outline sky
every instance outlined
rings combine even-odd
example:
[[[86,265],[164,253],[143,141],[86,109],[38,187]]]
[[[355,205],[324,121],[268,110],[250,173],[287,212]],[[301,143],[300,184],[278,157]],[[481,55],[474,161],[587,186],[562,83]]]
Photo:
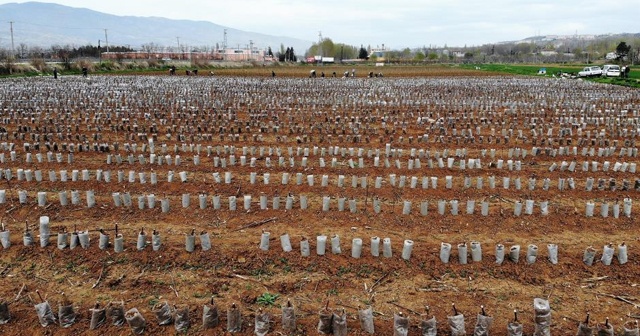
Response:
[[[309,41],[318,41],[320,32],[324,38],[330,38],[335,42],[376,47],[381,46],[397,49],[427,46],[473,46],[504,41],[515,41],[537,35],[574,35],[618,33],[639,33],[640,29],[637,20],[640,15],[640,3],[636,0],[581,1],[573,0],[399,0],[191,0],[172,1],[152,0],[58,0],[45,1],[73,7],[86,8],[110,14],[136,16],[154,16],[167,18],[208,21],[232,28],[272,35],[293,37]],[[0,1],[0,4],[26,1]]]

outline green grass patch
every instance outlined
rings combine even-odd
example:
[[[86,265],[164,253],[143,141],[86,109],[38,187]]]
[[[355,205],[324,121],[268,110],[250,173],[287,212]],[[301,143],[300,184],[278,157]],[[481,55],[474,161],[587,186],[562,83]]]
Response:
[[[521,75],[539,77],[545,76],[550,77],[560,72],[565,73],[572,73],[576,74],[588,65],[559,65],[555,64],[549,65],[527,65],[505,64],[464,64],[460,68],[471,69],[492,72],[502,74]],[[582,79],[596,82],[631,87],[640,88],[640,68],[636,67],[631,67],[630,78],[601,77],[587,78]],[[538,72],[542,68],[546,68],[546,75],[539,75]]]

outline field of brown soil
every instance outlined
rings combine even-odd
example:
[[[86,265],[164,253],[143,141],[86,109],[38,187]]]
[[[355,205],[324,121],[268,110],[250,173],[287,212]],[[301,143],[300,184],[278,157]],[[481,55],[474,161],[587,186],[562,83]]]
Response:
[[[332,78],[335,71],[335,77],[339,78],[343,77],[345,72],[352,73],[355,69],[355,76],[361,78],[368,77],[371,72],[375,79],[375,75],[381,75],[385,78],[391,77],[395,78],[400,77],[414,77],[418,76],[422,77],[471,76],[495,76],[495,73],[485,71],[464,69],[456,65],[403,66],[401,65],[388,65],[381,67],[376,67],[372,65],[342,65],[338,64],[316,65],[309,64],[304,66],[294,65],[280,65],[276,66],[270,65],[265,66],[227,67],[223,66],[212,70],[199,70],[199,76],[217,76],[238,76],[271,77],[273,72],[278,77],[309,77],[311,71],[316,70],[316,78],[320,78],[323,72],[326,78]],[[182,76],[186,76],[186,70],[177,70],[175,75]],[[152,72],[154,71],[143,74],[160,75],[164,75],[164,72]]]
[[[356,69],[358,78],[305,78],[308,69],[276,68],[277,78],[268,78],[272,68],[221,70],[214,76],[122,76],[13,79],[0,81],[2,125],[8,131],[0,141],[2,180],[7,202],[0,204],[2,221],[11,234],[11,247],[0,250],[0,302],[10,302],[11,321],[0,326],[1,335],[131,335],[130,327],[107,324],[89,331],[90,307],[123,300],[126,308],[137,308],[147,321],[145,335],[175,335],[174,325],[160,326],[151,308],[160,301],[191,309],[188,334],[227,335],[227,310],[234,302],[242,313],[242,335],[254,335],[254,319],[260,310],[271,315],[270,335],[316,335],[318,313],[326,304],[335,311],[346,310],[349,335],[365,335],[358,320],[358,309],[373,307],[376,335],[394,335],[393,316],[400,311],[411,320],[408,335],[419,335],[426,305],[438,322],[438,334],[450,335],[447,319],[454,305],[465,316],[467,334],[471,334],[482,305],[494,319],[490,334],[504,335],[515,310],[527,336],[534,332],[533,298],[548,298],[552,311],[552,335],[573,335],[588,311],[595,324],[608,318],[618,332],[624,323],[640,316],[639,204],[636,173],[602,169],[605,162],[638,163],[637,155],[620,157],[620,148],[637,148],[635,130],[639,128],[640,93],[636,90],[572,81],[486,76],[451,68],[416,69],[382,68],[386,78],[364,78],[369,68]],[[48,300],[56,314],[64,292],[79,314],[70,328],[40,325],[34,307],[42,298]],[[90,248],[60,249],[56,246],[57,233],[89,230]],[[482,243],[483,261],[460,264],[456,245],[476,241]],[[621,265],[615,256],[610,266],[599,261],[605,244],[628,245],[628,263]],[[220,325],[207,331],[202,328],[203,306],[213,297],[220,312]],[[522,246],[519,261],[496,264],[495,244]],[[316,236],[340,236],[341,253],[316,254]],[[296,309],[297,327],[292,333],[282,330],[281,307],[289,299]],[[601,217],[601,203],[623,205],[623,199],[632,199],[631,215]],[[202,251],[198,237],[194,252],[185,251],[185,241],[194,229],[197,236],[206,231],[211,236],[212,250]],[[371,255],[370,237],[391,238],[393,257]],[[39,247],[39,216],[50,216],[52,236],[48,247]],[[181,158],[180,166],[150,163],[149,139],[153,139],[155,155]],[[61,181],[60,170],[89,170],[90,180]],[[534,214],[514,215],[516,201],[535,200]],[[42,181],[18,179],[18,169],[42,171]],[[451,261],[445,265],[439,258],[441,242],[452,243]],[[132,206],[116,206],[112,196],[115,192],[131,194]],[[124,239],[124,252],[114,253],[113,244],[115,224]],[[597,260],[591,267],[582,262],[586,247],[594,246]],[[34,246],[22,246],[25,221],[36,238]],[[103,251],[98,246],[99,230],[109,233],[111,245]],[[352,238],[363,238],[362,257],[352,256]],[[548,261],[547,244],[558,244],[558,264]],[[525,261],[529,243],[540,247],[535,263]],[[269,251],[258,249],[263,230],[271,233]],[[405,238],[415,243],[409,260],[401,258]],[[162,240],[160,251],[152,251],[151,232],[156,229]],[[481,168],[461,168],[461,159],[481,159]],[[294,250],[284,253],[279,238],[288,233]],[[144,227],[147,247],[136,251],[137,234]],[[453,167],[438,167],[438,157],[455,157]],[[97,169],[111,172],[111,182],[97,181]],[[559,190],[559,179],[574,179],[576,187]],[[299,243],[308,238],[311,256],[301,256]],[[85,191],[94,191],[97,204],[88,208]],[[257,299],[267,293],[278,294],[272,305]],[[594,217],[584,215],[587,202],[595,202]],[[451,214],[451,200],[460,200],[459,215]],[[578,163],[574,172],[560,167],[562,161]],[[406,178],[406,186],[391,182],[390,174]],[[46,205],[38,206],[37,192],[47,192]],[[507,169],[507,160],[520,161],[521,170]],[[467,200],[476,200],[474,214],[466,214]],[[71,204],[70,192],[79,190],[80,204]],[[75,144],[73,163],[66,162],[70,143]],[[229,196],[237,196],[237,211],[229,210]],[[66,191],[70,204],[60,205],[59,192]],[[548,200],[549,214],[542,214],[538,203]],[[161,211],[160,200],[170,200],[170,212]],[[438,214],[438,201],[447,200],[445,214]],[[595,178],[594,190],[586,191],[586,178]],[[149,194],[155,194],[156,206],[150,210],[147,202]],[[489,202],[488,215],[481,215],[480,202]],[[615,147],[608,156],[597,156],[599,149]],[[19,203],[18,191],[27,191],[27,203]],[[206,195],[206,208],[200,209],[197,196]],[[355,198],[358,209],[351,213],[347,201]],[[94,144],[109,146],[109,153],[94,150]],[[259,196],[268,196],[267,209],[261,209]],[[48,136],[54,161],[46,160]],[[243,207],[245,195],[253,196],[248,211]],[[528,156],[508,155],[515,149],[528,151]],[[181,206],[183,194],[190,194],[190,206]],[[323,196],[330,197],[329,211],[323,211]],[[213,209],[213,197],[220,196],[221,209]],[[387,144],[394,152],[385,168]],[[410,214],[403,214],[404,201],[411,201]],[[344,212],[338,209],[339,198],[347,198]],[[428,201],[428,214],[421,214],[420,203]],[[77,144],[88,144],[90,151],[78,151]],[[280,196],[279,209],[273,209],[272,199]],[[188,172],[187,182],[181,182],[178,172]],[[584,147],[595,151],[595,156],[581,154]],[[453,176],[452,188],[446,188],[446,176]],[[290,210],[285,206],[287,195],[294,201]],[[571,153],[552,155],[563,146]],[[157,174],[158,184],[150,183],[150,173]],[[308,200],[307,209],[301,209],[301,196]],[[346,71],[328,66],[325,73]],[[233,175],[230,184],[224,181],[226,171]],[[281,183],[284,172],[291,176],[287,184]],[[16,144],[14,161],[8,143]],[[144,172],[147,183],[140,183],[138,174]],[[264,184],[264,173],[270,173],[270,184]],[[437,188],[432,188],[431,177],[438,177]],[[496,187],[489,187],[489,177],[495,177]],[[328,176],[328,185],[320,184],[323,174]],[[551,182],[547,191],[542,187],[545,178]],[[592,172],[592,162],[599,162],[599,170]],[[410,187],[411,177],[417,177],[417,186]],[[606,188],[598,188],[599,178],[606,182]],[[339,175],[344,175],[344,186],[338,186]],[[376,213],[373,202],[380,202],[380,213]],[[55,153],[62,153],[62,162],[55,161]],[[56,181],[49,180],[50,170],[56,173]],[[529,189],[530,178],[535,178],[535,188]],[[138,144],[127,152],[124,144]],[[127,181],[131,170],[136,182]],[[311,187],[307,175],[315,176]],[[380,164],[374,165],[377,150]],[[514,186],[519,177],[523,187]],[[506,188],[503,177],[511,178]]]

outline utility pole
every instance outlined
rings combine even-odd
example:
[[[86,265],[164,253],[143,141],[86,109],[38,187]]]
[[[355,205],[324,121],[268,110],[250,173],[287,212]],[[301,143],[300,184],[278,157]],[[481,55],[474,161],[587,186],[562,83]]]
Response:
[[[183,58],[180,56],[182,56],[180,52],[181,51],[180,48],[180,43],[179,36],[176,36],[178,49],[177,48],[178,59],[179,59]]]
[[[106,52],[109,52],[109,47],[108,40],[107,29],[104,29],[105,36]]]
[[[223,42],[223,49],[226,49],[227,47],[227,29],[224,29]]]
[[[320,60],[318,61],[322,66],[322,60],[323,54],[322,47],[323,39],[321,31],[319,31],[318,37],[319,35],[318,46],[318,53],[320,57]]]
[[[253,42],[254,41],[250,40],[249,56],[249,60],[253,60]]]
[[[11,42],[12,52],[12,58],[15,58],[15,51],[14,42],[13,25],[13,21],[8,22],[10,23]]]
[[[98,48],[99,61],[101,64],[101,41],[99,38],[98,43],[98,45],[97,50]]]

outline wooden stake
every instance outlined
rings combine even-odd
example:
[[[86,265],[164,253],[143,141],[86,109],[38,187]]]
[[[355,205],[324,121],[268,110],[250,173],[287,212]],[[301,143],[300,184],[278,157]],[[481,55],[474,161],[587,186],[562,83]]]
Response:
[[[18,301],[21,296],[21,294],[25,288],[26,287],[26,283],[22,283],[24,284],[22,286],[15,298],[14,301]]]
[[[173,290],[177,298],[178,297],[179,299],[179,295],[177,291],[173,286],[169,286],[171,290],[172,289]]]
[[[237,229],[230,231],[233,232],[234,232],[242,230],[249,228],[256,227],[273,221],[277,219],[277,217],[272,217],[274,218],[271,218],[256,222],[253,222],[249,224],[243,226]]]
[[[171,274],[172,285],[170,287],[174,292],[177,298],[178,297],[179,299],[179,295],[177,290],[176,287],[174,275],[175,268],[175,264],[174,264],[172,269]]]
[[[103,262],[103,265],[99,277],[92,287],[92,289],[96,288],[100,282],[103,276],[106,264],[106,263]]]
[[[41,301],[41,302],[45,302],[45,301],[41,295],[39,290],[36,290],[36,294],[37,294]]]
[[[416,311],[406,307],[400,305],[396,303],[394,302],[396,301],[387,301],[388,304],[391,304],[397,307],[398,308],[405,310],[413,314],[420,316],[420,313],[416,312]]]
[[[456,308],[455,303],[453,303],[452,306],[454,314],[454,316],[457,316],[458,314],[458,312]]]

